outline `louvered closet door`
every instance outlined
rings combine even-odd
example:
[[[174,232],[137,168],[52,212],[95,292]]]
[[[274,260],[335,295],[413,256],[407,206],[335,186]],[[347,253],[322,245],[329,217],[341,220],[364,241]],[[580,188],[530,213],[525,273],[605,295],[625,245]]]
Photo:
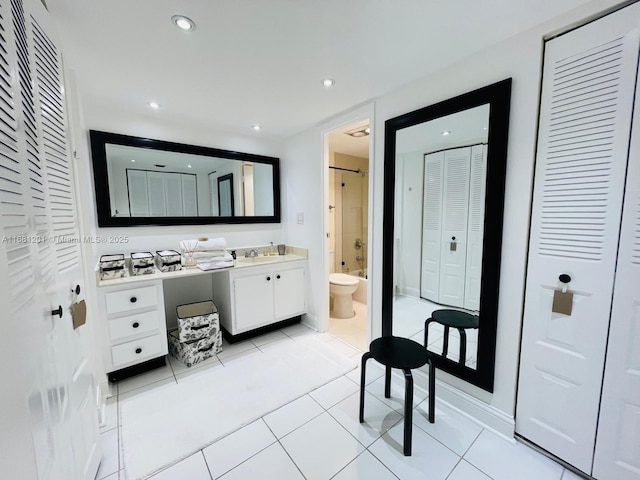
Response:
[[[440,287],[440,268],[442,225],[442,199],[444,159],[444,151],[431,154],[424,155],[424,172],[423,211],[422,251],[421,292],[420,297],[439,303]]]
[[[196,175],[186,174],[182,174],[181,177],[182,186],[181,184],[182,197],[183,215],[188,216],[198,216],[198,207],[197,190]]]
[[[480,307],[480,283],[482,271],[483,238],[486,190],[486,161],[487,145],[476,145],[471,148],[470,182],[469,189],[469,203],[465,283],[464,308],[477,311]]]
[[[10,417],[6,430],[10,435],[0,436],[0,460],[3,478],[37,479],[94,479],[100,457],[93,373],[84,354],[89,343],[83,327],[73,331],[70,314],[70,287],[83,283],[75,218],[71,167],[67,148],[60,54],[38,21],[47,22],[47,14],[40,2],[29,0],[12,0],[0,3],[0,225],[3,240],[0,246],[0,281],[3,316],[0,325],[0,337],[6,339],[0,352],[2,363],[8,366],[5,373],[6,391],[3,395],[3,419]],[[62,306],[62,318],[51,314],[58,306]]]
[[[145,171],[135,170],[127,170],[127,179],[129,202],[129,208],[132,217],[144,217],[149,216],[149,198],[147,186],[147,174]]]
[[[517,408],[516,429],[518,433],[585,472],[590,473],[594,446],[619,234],[622,199],[628,152],[630,122],[635,84],[639,43],[636,25],[640,15],[640,5],[635,5],[552,40],[546,44],[526,292]],[[570,274],[569,290],[573,293],[573,311],[570,316],[552,312],[553,291],[560,287],[559,274]]]
[[[94,479],[101,454],[98,438],[95,396],[95,383],[89,358],[92,340],[86,326],[73,330],[70,309],[74,299],[69,292],[79,284],[84,292],[76,214],[73,172],[68,144],[68,132],[63,81],[61,53],[46,31],[51,27],[48,15],[29,15],[26,21],[30,36],[31,56],[31,68],[34,79],[34,93],[41,143],[41,157],[45,164],[49,223],[49,231],[54,243],[52,247],[55,274],[53,282],[41,284],[51,297],[49,310],[62,306],[63,316],[52,322],[52,328],[47,338],[46,347],[48,365],[57,380],[59,400],[53,407],[56,418],[60,418],[56,433],[55,472],[68,472],[60,478]],[[67,437],[71,443],[67,452],[64,448]]]
[[[467,232],[469,193],[470,147],[444,151],[444,163],[442,223],[440,278],[440,289],[439,302],[448,306],[463,307],[464,303],[466,260]]]
[[[636,91],[632,137],[623,208],[623,213],[607,352],[598,427],[593,476],[599,479],[640,480],[640,97]]]

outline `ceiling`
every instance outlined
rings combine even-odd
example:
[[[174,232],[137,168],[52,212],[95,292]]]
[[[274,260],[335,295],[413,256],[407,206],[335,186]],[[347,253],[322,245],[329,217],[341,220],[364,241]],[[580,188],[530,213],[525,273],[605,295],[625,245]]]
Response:
[[[283,139],[348,109],[440,69],[581,4],[587,0],[395,0],[108,0],[49,0],[48,7],[57,24],[68,64],[75,72],[88,118],[104,109],[148,117],[161,122]],[[175,27],[170,18],[179,13],[196,21],[196,31],[184,32]],[[335,78],[336,84],[327,90],[320,81],[327,77]],[[153,112],[146,103],[153,100],[162,106]],[[258,133],[250,129],[255,123],[264,127]]]

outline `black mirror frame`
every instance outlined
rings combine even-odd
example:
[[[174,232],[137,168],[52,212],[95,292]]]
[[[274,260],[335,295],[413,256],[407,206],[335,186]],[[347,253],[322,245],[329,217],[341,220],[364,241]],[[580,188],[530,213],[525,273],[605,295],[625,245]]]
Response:
[[[436,367],[487,391],[493,392],[501,252],[509,119],[512,78],[496,83],[390,119],[385,122],[383,221],[382,296],[382,336],[391,336],[393,329],[394,228],[396,141],[396,134],[398,130],[489,103],[490,107],[487,162],[485,212],[480,309],[480,328],[478,332],[477,370],[472,369],[441,356],[433,356]]]
[[[281,219],[279,158],[239,152],[151,139],[91,130],[89,132],[92,160],[98,222],[99,227],[161,226],[180,225],[234,224],[280,223]],[[273,175],[274,216],[229,216],[225,217],[215,216],[189,217],[115,217],[111,215],[110,199],[108,183],[108,172],[106,158],[106,144],[113,144],[199,155],[242,161],[247,161],[272,165]]]

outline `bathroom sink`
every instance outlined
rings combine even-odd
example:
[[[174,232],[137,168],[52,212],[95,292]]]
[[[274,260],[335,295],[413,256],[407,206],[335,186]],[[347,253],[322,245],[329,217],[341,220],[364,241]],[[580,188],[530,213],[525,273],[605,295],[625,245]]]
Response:
[[[236,264],[256,264],[271,263],[279,261],[277,256],[259,256],[257,257],[251,257],[249,258],[241,257],[236,260]]]

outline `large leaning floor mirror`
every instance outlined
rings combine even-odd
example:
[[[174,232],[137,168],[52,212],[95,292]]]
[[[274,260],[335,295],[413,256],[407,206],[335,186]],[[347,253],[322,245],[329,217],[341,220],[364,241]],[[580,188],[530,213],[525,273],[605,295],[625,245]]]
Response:
[[[493,390],[497,313],[508,124],[511,83],[509,79],[388,120],[385,131],[385,172],[383,270],[383,335],[414,339],[432,352],[435,366],[488,391]]]

